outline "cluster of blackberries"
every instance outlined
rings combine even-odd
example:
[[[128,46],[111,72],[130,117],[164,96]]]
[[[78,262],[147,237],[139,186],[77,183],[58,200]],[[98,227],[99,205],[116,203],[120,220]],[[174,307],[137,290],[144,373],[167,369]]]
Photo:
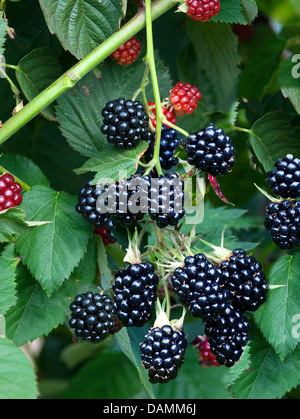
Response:
[[[126,268],[120,269],[115,273],[111,288],[112,296],[90,293],[78,295],[70,305],[71,315],[69,322],[70,327],[74,330],[75,337],[80,340],[89,341],[95,343],[100,343],[110,335],[118,332],[122,326],[129,327],[141,327],[151,320],[157,295],[159,279],[155,272],[154,265],[148,261],[139,263],[127,263]],[[146,337],[146,341],[140,345],[142,364],[149,372],[149,382],[154,383],[166,383],[175,378],[183,362],[187,344],[184,332],[173,328],[169,325],[152,328]]]
[[[294,157],[290,153],[287,156],[278,160],[275,164],[275,170],[267,172],[266,179],[270,186],[273,193],[279,198],[277,202],[271,202],[267,205],[266,212],[265,227],[270,230],[272,239],[277,246],[282,249],[291,249],[296,246],[300,246],[300,202],[296,200],[300,195],[300,159]],[[285,198],[285,200],[280,200],[280,198]]]
[[[164,228],[168,226],[176,226],[185,215],[184,206],[184,183],[179,177],[178,173],[170,173],[164,176],[162,175],[158,178],[153,178],[149,175],[144,176],[138,175],[134,175],[127,179],[115,182],[110,185],[104,187],[92,185],[92,181],[88,182],[86,186],[80,189],[78,199],[77,210],[85,219],[91,223],[98,229],[105,227],[109,233],[111,238],[114,239],[112,231],[116,221],[125,225],[129,225],[141,219],[147,214],[160,228]],[[105,193],[102,203],[101,195]]]
[[[163,124],[161,133],[160,152],[160,157],[159,155],[160,160],[161,168],[165,170],[170,170],[173,166],[177,166],[178,162],[178,157],[173,157],[181,141],[177,134],[175,130],[171,128],[168,128]],[[155,143],[155,134],[153,133],[150,138],[148,147],[147,151],[145,155],[146,162],[150,162],[153,158]]]
[[[184,331],[174,330],[169,324],[162,327],[155,327],[151,329],[145,340],[140,346],[142,362],[143,366],[148,370],[149,380],[152,383],[166,383],[173,379],[175,379],[184,361],[184,357],[187,346],[187,342]]]
[[[103,122],[101,129],[102,133],[107,136],[107,141],[119,148],[126,149],[130,149],[136,147],[142,140],[147,141],[150,135],[149,126],[149,117],[143,104],[138,101],[127,100],[123,98],[119,98],[108,102],[102,110]]]
[[[149,262],[139,263],[127,264],[126,268],[119,270],[115,273],[111,288],[112,296],[89,293],[78,295],[70,306],[71,314],[71,318],[69,323],[71,328],[75,329],[75,335],[78,339],[90,341],[97,343],[105,339],[108,335],[116,332],[119,324],[128,327],[141,327],[151,319],[157,295],[158,277],[155,273],[155,269],[153,264]]]
[[[201,254],[187,257],[184,262],[184,266],[175,270],[172,279],[172,283],[180,303],[184,305],[193,317],[202,318],[206,325],[206,335],[208,336],[212,354],[216,356],[217,363],[231,368],[240,358],[243,352],[243,348],[249,340],[249,325],[243,313],[247,311],[256,311],[265,301],[268,288],[261,264],[252,256],[248,256],[243,249],[235,249],[227,260],[222,261],[218,267],[209,262],[205,255]]]
[[[114,303],[118,317],[124,326],[131,327],[141,327],[151,319],[157,295],[157,286],[159,281],[158,277],[155,273],[155,269],[153,264],[149,262],[144,263],[127,264],[126,268],[118,271],[114,276],[112,287],[114,295]]]
[[[235,164],[235,150],[231,143],[230,137],[226,135],[221,128],[217,128],[214,124],[211,124],[204,129],[194,134],[189,135],[185,146],[188,157],[188,162],[205,173],[209,174],[214,177],[220,175],[226,175]]]

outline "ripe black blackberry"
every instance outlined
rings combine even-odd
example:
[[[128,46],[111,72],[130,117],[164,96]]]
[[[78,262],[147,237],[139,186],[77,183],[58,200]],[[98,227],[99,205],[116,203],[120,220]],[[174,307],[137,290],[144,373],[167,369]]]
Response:
[[[136,201],[133,195],[141,190],[142,186],[145,182],[141,176],[137,175],[133,175],[129,178],[118,181],[108,186],[108,190],[107,207],[109,212],[114,219],[124,225],[129,225],[141,219],[147,211],[147,208],[142,209],[142,205],[138,196]]]
[[[126,268],[118,271],[114,276],[114,280],[112,286],[114,293],[114,304],[118,317],[124,326],[130,327],[134,326],[138,327],[142,326],[151,319],[157,296],[157,286],[159,281],[158,277],[155,273],[153,264],[149,262],[141,263],[127,264]]]
[[[232,305],[243,312],[248,311],[255,311],[265,302],[268,288],[265,275],[262,268],[261,264],[252,256],[247,255],[246,251],[242,249],[235,249],[227,260],[224,260],[220,265],[222,276],[222,280],[230,294]]]
[[[149,117],[143,104],[138,101],[127,100],[122,98],[121,98],[108,102],[102,110],[103,122],[101,129],[102,133],[107,136],[107,141],[119,148],[129,149],[138,145],[142,139],[143,140],[147,141],[150,135],[149,126]]]
[[[185,259],[183,268],[177,268],[174,272],[172,279],[172,284],[181,304],[185,306],[193,317],[201,317],[205,322],[210,322],[225,311],[229,297],[229,292],[221,286],[221,270],[208,261],[205,255],[201,254],[193,256],[189,256]]]
[[[95,185],[91,185],[93,180],[90,180],[84,187],[80,189],[78,196],[78,202],[76,207],[76,211],[83,216],[83,218],[95,226],[95,228],[100,229],[104,226],[106,228],[110,238],[115,239],[112,231],[114,227],[114,223],[109,213],[107,212],[103,214],[97,211],[97,200],[104,191],[100,188]]]
[[[173,156],[179,146],[181,139],[177,136],[177,132],[171,128],[167,128],[164,124],[161,131],[160,154],[160,160],[161,168],[165,170],[170,170],[173,166],[177,166],[178,162],[178,158]],[[149,140],[149,146],[147,151],[145,155],[146,161],[149,162],[152,160],[154,152],[155,140],[155,133],[153,133]]]
[[[250,339],[249,333],[250,329],[250,325],[248,321],[241,312],[230,305],[228,305],[224,315],[220,316],[211,323],[206,325],[205,329],[205,333],[208,337],[212,354],[216,356],[217,361],[220,365],[224,365],[229,368],[233,367],[237,361],[239,361],[244,351],[244,347],[246,346]]]
[[[275,195],[285,198],[296,198],[300,197],[300,159],[294,158],[292,154],[288,154],[287,156],[283,158],[278,160],[275,164],[275,170],[267,172],[266,179]]]
[[[166,383],[176,378],[179,370],[184,361],[184,356],[186,351],[187,343],[184,331],[177,331],[168,325],[152,328],[147,336],[145,341],[140,345],[142,364],[148,371],[149,381],[152,383]]]
[[[291,249],[300,245],[300,201],[285,200],[281,202],[270,202],[266,209],[266,213],[265,226],[267,230],[270,230],[272,239],[277,246],[282,249]]]
[[[117,331],[118,325],[118,320],[113,302],[109,296],[105,295],[96,294],[89,292],[77,296],[70,306],[71,316],[69,323],[71,328],[75,329],[75,336],[80,340],[90,341],[97,344],[107,338],[109,334],[113,334]]]
[[[176,226],[181,219],[185,216],[184,203],[184,182],[179,177],[178,173],[170,173],[164,176],[162,175],[155,179],[147,177],[149,186],[149,215],[152,220],[156,221],[158,228],[164,228],[168,226]]]
[[[235,164],[235,150],[231,143],[231,139],[224,132],[221,128],[216,128],[215,124],[211,124],[204,129],[187,137],[186,150],[188,157],[188,162],[204,172],[210,174],[211,176],[226,175]]]

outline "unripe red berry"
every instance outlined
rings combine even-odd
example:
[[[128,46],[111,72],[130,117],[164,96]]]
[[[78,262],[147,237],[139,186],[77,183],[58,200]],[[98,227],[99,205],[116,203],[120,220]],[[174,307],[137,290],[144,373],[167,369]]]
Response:
[[[22,188],[19,183],[15,182],[14,177],[10,174],[6,173],[0,177],[0,211],[2,211],[15,207],[19,206],[22,202],[23,198],[21,194]]]
[[[135,38],[135,36],[131,38],[117,49],[109,56],[120,65],[127,65],[131,64],[136,61],[140,53],[140,45],[141,45],[140,41]]]
[[[187,0],[188,11],[187,14],[192,20],[196,20],[200,21],[205,22],[209,20],[213,17],[219,14],[221,5],[220,4],[220,0]]]
[[[201,97],[201,92],[195,87],[188,83],[178,82],[175,87],[171,90],[170,95],[170,100],[176,115],[181,116],[194,112],[197,107],[198,102]]]

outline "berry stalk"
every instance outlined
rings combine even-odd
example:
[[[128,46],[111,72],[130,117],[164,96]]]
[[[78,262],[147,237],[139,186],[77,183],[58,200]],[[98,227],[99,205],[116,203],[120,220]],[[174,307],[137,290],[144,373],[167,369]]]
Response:
[[[162,107],[158,81],[155,63],[154,50],[153,38],[152,21],[152,15],[151,0],[145,0],[146,31],[147,45],[146,64],[149,68],[150,73],[152,81],[156,113],[156,135],[154,152],[152,162],[150,162],[150,167],[156,167],[158,175],[162,175],[162,170],[160,162],[160,144],[161,138],[162,122],[164,118]]]

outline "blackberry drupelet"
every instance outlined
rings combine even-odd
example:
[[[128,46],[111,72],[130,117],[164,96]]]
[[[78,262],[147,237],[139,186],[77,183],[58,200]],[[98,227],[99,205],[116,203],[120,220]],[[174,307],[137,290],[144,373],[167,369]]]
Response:
[[[151,329],[145,341],[140,345],[142,364],[148,371],[149,381],[154,384],[157,383],[166,383],[173,379],[175,379],[184,361],[184,356],[186,351],[187,343],[184,331],[175,331],[170,325],[166,325],[160,328],[158,326]]]
[[[296,198],[300,197],[300,159],[294,158],[292,154],[288,154],[287,156],[283,158],[278,160],[275,164],[275,170],[267,172],[266,179],[275,195],[285,198]]]
[[[177,268],[174,272],[172,279],[172,283],[175,291],[178,296],[180,303],[184,305],[193,317],[201,317],[205,322],[210,322],[225,311],[229,297],[229,292],[221,286],[221,270],[208,261],[205,255],[201,254],[193,256],[189,256],[185,259],[183,268]]]
[[[224,365],[229,368],[233,367],[237,361],[239,361],[244,351],[244,347],[246,346],[250,339],[249,333],[250,329],[250,325],[248,321],[241,312],[230,305],[228,305],[224,315],[220,316],[210,324],[206,324],[205,333],[209,339],[211,353],[216,356],[216,360],[220,365]]]
[[[119,148],[128,149],[135,147],[143,140],[147,141],[150,135],[149,126],[149,117],[143,104],[138,101],[127,100],[122,98],[108,102],[102,111],[103,120],[103,124],[101,128],[102,133],[107,136],[107,141]]]
[[[144,262],[146,263],[127,264],[126,268],[118,271],[114,276],[114,280],[112,284],[114,295],[114,304],[118,317],[124,326],[131,327],[135,326],[140,327],[142,326],[151,319],[157,296],[157,286],[159,281],[158,277],[155,273],[153,264],[149,262]]]
[[[235,163],[235,150],[231,143],[231,139],[224,132],[221,128],[216,128],[215,124],[211,124],[204,129],[187,137],[186,150],[188,157],[188,162],[204,172],[208,173],[212,176],[225,175],[231,170]]]
[[[220,265],[222,276],[222,280],[230,294],[232,305],[243,312],[248,311],[255,311],[265,302],[268,288],[265,275],[261,265],[253,256],[248,256],[244,249],[235,249],[232,253],[228,260],[224,260]]]
[[[150,187],[149,192],[149,215],[152,220],[156,221],[158,228],[164,228],[168,226],[176,226],[181,219],[185,216],[184,205],[184,182],[179,177],[178,173],[170,173],[164,176],[162,175],[155,179],[148,178]]]
[[[180,138],[177,136],[177,132],[172,128],[168,128],[163,124],[161,133],[160,152],[160,160],[161,168],[165,170],[170,170],[173,166],[177,166],[178,162],[178,158],[174,157],[174,155],[181,142]],[[153,133],[150,138],[149,142],[149,146],[147,151],[145,155],[146,162],[150,162],[153,158],[155,142],[155,133]]]
[[[271,202],[267,205],[266,213],[265,226],[267,230],[270,230],[272,239],[277,246],[282,249],[291,249],[300,245],[300,201],[286,200],[277,203]]]
[[[75,329],[75,336],[80,340],[90,341],[97,344],[107,338],[109,334],[113,334],[117,331],[118,325],[118,321],[113,302],[109,296],[105,295],[95,294],[90,292],[76,296],[70,307],[71,313],[71,317],[69,324],[71,328]]]
[[[95,228],[100,229],[103,227],[105,227],[109,233],[110,237],[113,239],[114,237],[112,231],[114,227],[114,223],[109,213],[107,212],[103,214],[97,211],[97,200],[104,191],[100,188],[95,185],[92,185],[92,180],[90,180],[84,187],[80,189],[78,196],[78,202],[76,207],[76,211],[83,216],[83,218],[95,226]]]

